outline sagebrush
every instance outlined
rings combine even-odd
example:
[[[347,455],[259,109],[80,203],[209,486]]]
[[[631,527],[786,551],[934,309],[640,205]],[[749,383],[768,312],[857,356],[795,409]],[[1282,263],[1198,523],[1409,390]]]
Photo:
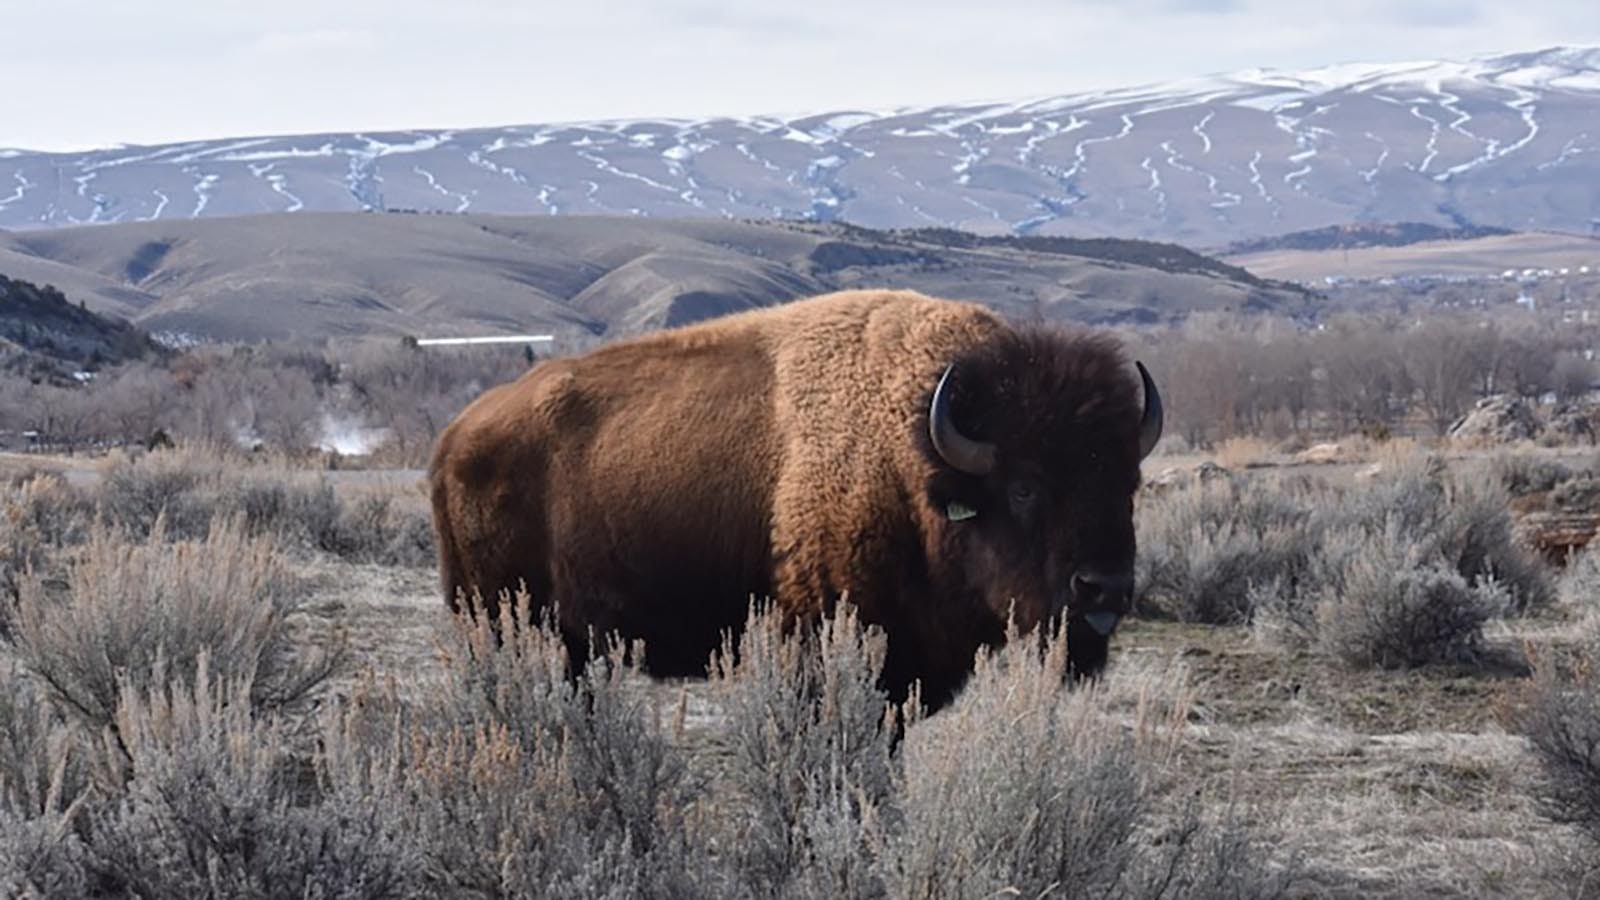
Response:
[[[1285,850],[1272,851],[1243,825],[1171,796],[1175,749],[1183,740],[1185,693],[1177,675],[1111,671],[1096,688],[1073,689],[1065,676],[1064,641],[1017,639],[1005,653],[986,655],[952,711],[930,718],[892,704],[876,685],[885,639],[845,613],[817,628],[787,625],[775,613],[756,613],[711,663],[712,718],[690,723],[685,709],[636,668],[643,648],[602,641],[590,660],[572,660],[564,636],[523,596],[502,602],[499,622],[460,619],[440,638],[449,677],[434,690],[404,701],[392,687],[366,679],[316,712],[261,702],[263,668],[237,665],[219,648],[132,658],[114,674],[109,725],[84,715],[77,682],[46,688],[25,707],[0,705],[13,743],[0,745],[5,807],[0,810],[0,884],[38,894],[70,895],[87,887],[110,896],[929,897],[1025,892],[1064,896],[1276,896],[1286,885]],[[199,603],[184,633],[230,633],[233,610]],[[234,528],[218,532],[247,561],[251,539]],[[134,556],[171,545],[135,541],[121,550]],[[165,611],[148,603],[131,613],[160,620]]]
[[[1477,660],[1483,623],[1492,618],[1546,606],[1555,598],[1555,582],[1547,566],[1516,538],[1505,492],[1496,483],[1450,473],[1435,457],[1417,456],[1390,461],[1378,475],[1342,488],[1302,478],[1289,479],[1221,477],[1165,488],[1141,498],[1139,515],[1141,608],[1145,613],[1219,624],[1250,623],[1269,643],[1298,647],[1313,646],[1356,665],[1391,667]]]
[[[131,685],[149,691],[165,686],[145,682],[154,670],[178,682],[193,682],[206,655],[213,660],[212,673],[225,682],[249,684],[251,702],[261,708],[286,707],[309,695],[329,674],[338,656],[295,646],[287,625],[300,600],[300,592],[274,541],[249,535],[238,519],[215,520],[203,540],[168,543],[160,517],[142,540],[110,527],[96,526],[66,571],[64,586],[54,586],[36,575],[25,576],[19,590],[13,640],[17,659],[63,710],[94,730],[115,728],[122,692]]]

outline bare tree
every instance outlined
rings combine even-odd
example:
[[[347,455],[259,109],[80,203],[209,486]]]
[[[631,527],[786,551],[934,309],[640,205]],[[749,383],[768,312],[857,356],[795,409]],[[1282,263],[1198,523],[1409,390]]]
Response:
[[[1501,361],[1505,389],[1524,397],[1537,397],[1552,389],[1554,358],[1547,338],[1529,330],[1507,337],[1504,342]]]
[[[1416,390],[1419,403],[1438,434],[1442,434],[1465,413],[1473,399],[1480,374],[1489,363],[1490,355],[1487,351],[1489,334],[1487,328],[1457,321],[1433,318],[1414,326],[1402,339],[1405,368]]]
[[[261,374],[251,385],[252,432],[268,444],[292,452],[304,452],[313,449],[322,427],[322,400],[310,374],[303,368],[274,368]]]
[[[1393,424],[1396,400],[1410,394],[1406,370],[1401,361],[1399,346],[1391,330],[1383,324],[1348,317],[1336,320],[1317,333],[1312,350],[1316,363],[1324,406],[1337,422],[1340,430],[1347,431],[1359,427]]]
[[[1596,380],[1596,366],[1593,361],[1578,353],[1566,352],[1556,357],[1553,365],[1551,386],[1560,401],[1569,402],[1585,399],[1589,394]]]
[[[92,387],[92,393],[101,412],[108,436],[123,443],[136,443],[146,441],[159,429],[169,426],[177,399],[177,383],[170,372],[145,362],[132,362],[98,380]]]

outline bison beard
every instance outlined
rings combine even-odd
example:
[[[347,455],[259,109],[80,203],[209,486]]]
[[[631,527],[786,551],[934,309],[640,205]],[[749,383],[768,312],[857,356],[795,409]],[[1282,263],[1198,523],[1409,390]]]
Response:
[[[1009,326],[984,308],[903,292],[865,291],[834,294],[613,344],[583,356],[545,361],[514,383],[493,389],[468,406],[442,434],[429,470],[444,592],[453,610],[475,591],[494,615],[498,592],[525,586],[538,606],[550,605],[573,649],[586,650],[589,634],[615,631],[646,643],[646,667],[661,675],[701,675],[723,632],[741,626],[752,597],[769,596],[790,622],[814,622],[844,598],[889,637],[884,685],[899,698],[918,680],[931,708],[945,704],[970,672],[976,649],[1003,641],[1009,616],[1025,631],[1066,616],[1070,666],[1081,677],[1104,667],[1115,621],[1129,610],[1134,549],[1132,505],[1140,461],[1160,436],[1160,395],[1141,365],[1142,388],[1108,336]]]

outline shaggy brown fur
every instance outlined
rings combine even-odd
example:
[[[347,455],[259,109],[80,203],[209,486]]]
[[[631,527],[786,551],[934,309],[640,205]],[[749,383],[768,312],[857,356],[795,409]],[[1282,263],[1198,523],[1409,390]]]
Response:
[[[1124,358],[1108,337],[1010,327],[984,308],[904,292],[862,291],[829,295],[614,344],[580,357],[550,361],[473,402],[443,433],[430,469],[444,591],[455,609],[459,592],[477,589],[486,597],[524,581],[538,603],[553,603],[567,639],[583,647],[589,628],[644,639],[649,668],[663,674],[701,674],[722,630],[740,626],[752,596],[769,596],[796,621],[813,620],[845,597],[890,635],[887,686],[901,696],[915,678],[936,707],[964,681],[979,645],[1001,641],[1008,613],[1026,630],[1064,610],[1071,618],[1070,581],[1075,570],[1130,572],[1134,550],[1131,499],[1138,482],[1139,392]],[[996,468],[983,478],[945,466],[927,438],[929,400],[940,373],[956,362],[952,415],[965,434],[997,445]],[[1092,671],[1104,663],[1106,640],[1075,623],[1074,665]],[[950,521],[952,502],[977,510],[975,519]]]

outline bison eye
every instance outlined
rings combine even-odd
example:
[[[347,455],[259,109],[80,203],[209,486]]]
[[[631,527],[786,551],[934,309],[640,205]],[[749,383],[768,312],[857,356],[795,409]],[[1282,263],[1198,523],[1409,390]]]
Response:
[[[1025,507],[1035,502],[1038,494],[1037,488],[1034,484],[1024,481],[1018,481],[1009,485],[1008,492],[1010,500],[1017,506]]]

